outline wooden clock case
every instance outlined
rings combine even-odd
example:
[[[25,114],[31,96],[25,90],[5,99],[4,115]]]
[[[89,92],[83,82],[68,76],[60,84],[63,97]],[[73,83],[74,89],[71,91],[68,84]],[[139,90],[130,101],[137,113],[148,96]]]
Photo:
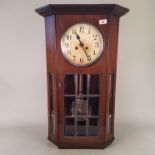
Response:
[[[61,148],[104,148],[110,144],[114,139],[114,123],[115,95],[116,79],[117,57],[118,34],[119,22],[120,17],[130,10],[126,8],[115,4],[85,4],[71,5],[67,4],[63,5],[52,4],[36,9],[35,11],[45,18],[46,49],[47,59],[48,106],[48,139]],[[103,53],[100,59],[95,63],[89,66],[83,67],[77,67],[72,65],[64,59],[61,50],[60,43],[61,37],[68,27],[79,22],[89,23],[97,27],[103,35],[104,45]],[[73,115],[70,110],[74,107],[74,100],[79,97],[78,89],[80,84],[81,86],[80,94],[84,95],[81,101],[88,97],[90,106],[92,111],[91,115],[87,114],[83,115]],[[107,23],[101,22],[105,20]]]

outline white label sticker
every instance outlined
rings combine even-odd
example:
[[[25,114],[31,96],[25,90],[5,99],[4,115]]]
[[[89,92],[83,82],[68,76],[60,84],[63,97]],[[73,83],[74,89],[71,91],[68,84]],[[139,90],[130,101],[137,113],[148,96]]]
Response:
[[[107,24],[107,19],[100,19],[99,21],[99,25]]]

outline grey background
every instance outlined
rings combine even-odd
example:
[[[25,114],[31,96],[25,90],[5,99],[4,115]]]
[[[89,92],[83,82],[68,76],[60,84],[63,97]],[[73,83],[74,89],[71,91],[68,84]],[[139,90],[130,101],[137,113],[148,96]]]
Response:
[[[79,0],[75,3],[116,3],[129,8],[130,12],[121,18],[120,23],[118,55],[118,66],[116,100],[115,135],[116,139],[113,144],[104,150],[60,150],[46,139],[47,135],[47,118],[46,65],[45,46],[44,19],[35,13],[34,9],[49,3],[73,3],[73,0],[56,1],[44,0],[0,0],[0,155],[39,155],[64,154],[68,155],[73,154],[79,154],[83,155],[87,153],[91,154],[118,155],[127,155],[136,154],[147,155],[155,155],[155,111],[154,113],[155,105],[155,33],[155,0],[101,0],[93,0],[85,1]]]

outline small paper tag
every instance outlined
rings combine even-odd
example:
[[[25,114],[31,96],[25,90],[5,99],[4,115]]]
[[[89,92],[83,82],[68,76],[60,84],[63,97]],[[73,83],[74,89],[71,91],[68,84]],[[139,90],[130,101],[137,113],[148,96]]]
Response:
[[[99,25],[107,24],[107,19],[100,19],[99,21]]]

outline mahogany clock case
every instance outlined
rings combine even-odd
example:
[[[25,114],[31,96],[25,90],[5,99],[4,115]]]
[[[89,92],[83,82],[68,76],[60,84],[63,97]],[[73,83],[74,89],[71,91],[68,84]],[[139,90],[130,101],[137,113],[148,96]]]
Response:
[[[130,10],[115,4],[108,4],[60,5],[51,5],[53,4],[36,9],[36,12],[45,17],[46,50],[47,56],[47,72],[48,94],[48,139],[57,145],[61,148],[104,148],[110,144],[114,139],[114,123],[115,95],[116,79],[117,57],[118,32],[119,24],[119,18]],[[95,26],[102,34],[104,42],[104,48],[100,59],[91,65],[82,67],[75,66],[71,64],[63,57],[60,45],[61,38],[66,29],[73,25],[81,22],[84,23],[89,23]],[[99,21],[105,19],[108,21],[104,24],[100,24]]]

